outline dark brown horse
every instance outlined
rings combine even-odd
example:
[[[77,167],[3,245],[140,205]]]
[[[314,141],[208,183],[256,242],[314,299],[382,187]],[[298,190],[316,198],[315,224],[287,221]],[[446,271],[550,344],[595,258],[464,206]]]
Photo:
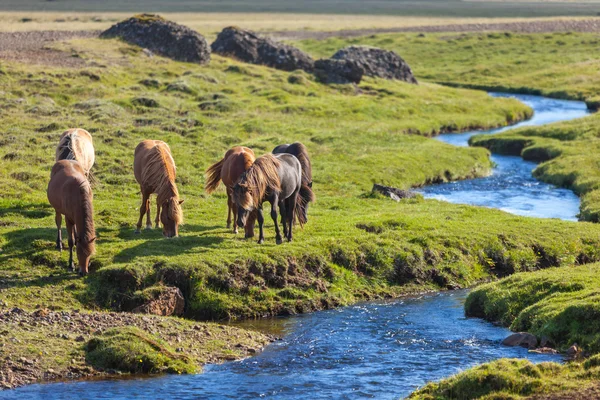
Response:
[[[85,129],[76,128],[64,131],[59,140],[59,143],[56,149],[56,161],[63,160],[77,160],[83,169],[86,176],[90,176],[90,171],[95,161],[95,155],[92,137]]]
[[[221,180],[226,188],[228,200],[228,207],[227,228],[231,228],[233,213],[233,232],[238,234],[237,215],[237,210],[232,198],[234,185],[239,179],[243,172],[249,169],[254,162],[255,158],[254,152],[249,148],[241,146],[236,146],[227,151],[223,159],[214,164],[206,171],[207,177],[205,187],[206,192],[210,194],[216,190]],[[245,229],[245,238],[254,237],[254,232],[255,212],[248,219]]]
[[[56,213],[55,220],[58,232],[56,242],[57,249],[62,250],[62,236],[61,231],[62,215],[65,215],[68,237],[69,253],[69,268],[75,270],[73,259],[73,246],[76,245],[79,268],[79,274],[84,275],[88,273],[89,261],[95,250],[95,233],[93,217],[93,194],[83,168],[76,160],[60,160],[54,165],[51,172],[51,176],[47,191],[47,196]]]
[[[143,216],[147,214],[146,229],[152,229],[149,198],[152,193],[157,194],[157,211],[155,223],[157,229],[159,226],[159,216],[163,226],[163,235],[170,238],[178,236],[178,229],[183,220],[181,205],[184,201],[180,199],[175,181],[176,175],[176,167],[169,147],[165,142],[157,140],[144,140],[135,148],[134,163],[134,174],[137,181],[140,185],[142,196],[142,203],[140,209],[140,215],[137,225],[136,233],[140,233]]]
[[[309,157],[307,148],[301,142],[297,142],[292,144],[285,144],[275,147],[272,152],[274,154],[280,154],[285,153],[294,155],[299,161],[302,167],[302,186],[300,193],[300,197],[304,200],[301,208],[304,221],[308,222],[308,203],[316,201],[315,200],[314,192],[311,191],[313,183],[311,162]]]
[[[294,220],[298,220],[301,225],[305,222],[302,215],[301,208],[303,200],[299,195],[302,184],[302,168],[297,158],[289,154],[282,154],[272,155],[268,154],[258,158],[248,170],[244,172],[234,187],[233,198],[238,210],[237,222],[239,226],[244,226],[249,213],[256,210],[259,227],[259,244],[264,242],[263,227],[264,221],[262,205],[267,200],[271,205],[271,216],[275,224],[276,238],[276,244],[282,243],[282,238],[277,221],[278,209],[281,215],[284,235],[290,242],[293,238],[292,229]],[[311,194],[311,189],[307,187]]]

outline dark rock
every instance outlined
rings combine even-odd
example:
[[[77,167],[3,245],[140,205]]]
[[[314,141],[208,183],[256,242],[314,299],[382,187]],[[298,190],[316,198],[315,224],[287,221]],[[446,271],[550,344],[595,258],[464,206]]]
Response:
[[[582,349],[576,344],[578,343],[575,343],[567,349],[566,354],[567,356],[571,358],[575,358],[579,356],[582,352]]]
[[[150,98],[142,97],[137,97],[139,98],[134,98],[132,101],[133,104],[137,106],[141,106],[151,108],[155,108],[159,107],[159,103],[155,100]]]
[[[166,316],[175,315],[179,316],[183,314],[185,305],[185,300],[179,288],[173,287],[165,287],[155,298],[140,306],[133,309],[132,312],[137,313],[142,313]]]
[[[407,190],[403,190],[378,184],[374,184],[371,192],[377,192],[396,201],[407,198],[412,198],[416,197],[416,193]]]
[[[85,341],[85,337],[81,335],[75,338],[76,343],[77,342],[83,342]]]
[[[352,61],[359,65],[363,70],[363,74],[367,76],[401,80],[410,83],[417,84],[417,81],[407,63],[395,52],[367,46],[350,46],[340,50],[333,55],[332,59]]]
[[[212,52],[225,56],[229,56],[248,63],[263,65],[282,70],[289,71],[300,69],[308,72],[312,72],[314,65],[313,59],[307,54],[296,48],[273,40],[268,38],[259,37],[253,32],[235,27],[226,27],[218,36],[211,46]]]
[[[129,43],[139,46],[157,54],[179,61],[203,64],[210,62],[210,50],[204,37],[197,32],[189,28],[164,19],[158,15],[148,14],[140,14],[114,25],[99,36],[103,38],[113,38],[117,37]]]
[[[138,82],[145,86],[152,88],[158,88],[160,87],[160,83],[158,80],[154,79],[145,79]]]
[[[363,76],[364,71],[355,61],[347,60],[321,59],[314,62],[315,70],[314,72],[317,79],[324,83],[331,84],[336,84],[359,83]]]
[[[535,349],[537,346],[537,338],[533,335],[529,333],[525,332],[521,332],[519,333],[515,333],[509,336],[502,341],[502,345],[514,347],[515,346],[519,346],[531,349]]]

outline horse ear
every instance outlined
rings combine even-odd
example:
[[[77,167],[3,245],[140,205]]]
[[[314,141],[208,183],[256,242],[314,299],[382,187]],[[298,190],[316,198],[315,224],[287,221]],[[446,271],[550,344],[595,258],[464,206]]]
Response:
[[[95,241],[96,241],[97,237],[93,237],[93,238],[89,240],[89,243],[91,243]]]
[[[179,201],[180,206],[184,201],[183,199],[181,200],[179,200]]]

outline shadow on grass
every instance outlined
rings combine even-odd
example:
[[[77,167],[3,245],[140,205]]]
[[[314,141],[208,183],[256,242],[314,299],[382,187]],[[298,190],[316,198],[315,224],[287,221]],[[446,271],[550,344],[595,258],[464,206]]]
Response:
[[[51,207],[48,203],[28,203],[0,209],[0,218],[13,214],[19,214],[26,218],[37,219],[44,218],[53,214],[53,211]]]
[[[126,226],[121,228],[118,238],[133,240],[144,240],[141,244],[125,249],[113,257],[113,262],[118,263],[129,262],[137,257],[156,256],[175,256],[193,252],[198,253],[205,251],[204,248],[215,247],[225,240],[221,237],[201,233],[213,230],[217,227],[191,225],[187,225],[186,230],[181,232],[181,235],[177,238],[169,239],[162,237],[162,229],[156,229],[144,231],[140,234],[134,234],[130,227]],[[193,234],[198,232],[202,234]]]

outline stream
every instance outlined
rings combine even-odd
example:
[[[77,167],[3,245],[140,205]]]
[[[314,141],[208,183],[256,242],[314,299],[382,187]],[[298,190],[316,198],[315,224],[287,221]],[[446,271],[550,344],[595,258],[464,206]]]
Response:
[[[0,392],[0,399],[62,399],[67,398],[114,399],[147,398],[200,399],[365,399],[399,399],[430,381],[438,380],[478,364],[504,357],[527,358],[534,362],[561,361],[561,356],[530,353],[525,349],[501,346],[500,341],[510,334],[509,330],[478,319],[464,317],[463,305],[468,292],[460,290],[387,301],[368,302],[342,308],[289,317],[242,322],[239,326],[274,333],[282,338],[254,357],[218,365],[207,365],[199,375],[178,375],[120,380],[86,381],[30,385],[14,390]],[[520,215],[575,220],[580,200],[570,191],[542,183],[530,176],[535,165],[520,158],[493,155],[492,159],[497,166],[489,177],[431,186],[420,190],[426,197],[497,208]],[[515,126],[536,125],[582,117],[588,113],[584,103],[549,99],[535,96],[495,94],[492,96],[512,96],[531,106],[535,112],[534,117]],[[456,145],[466,146],[470,136],[481,133],[495,133],[513,127],[494,130],[442,135],[437,139]]]

